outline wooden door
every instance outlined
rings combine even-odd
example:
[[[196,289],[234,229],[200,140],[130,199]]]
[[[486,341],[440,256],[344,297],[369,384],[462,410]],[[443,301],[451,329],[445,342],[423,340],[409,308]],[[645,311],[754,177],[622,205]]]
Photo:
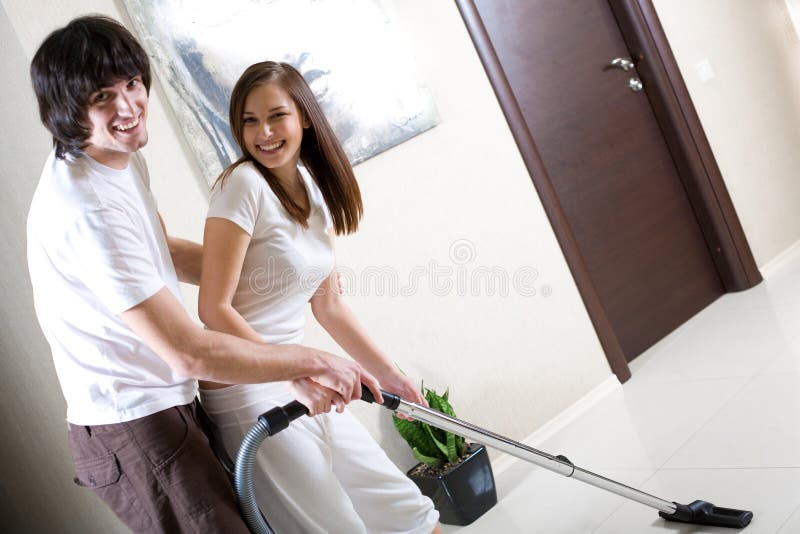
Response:
[[[645,92],[634,92],[627,84],[638,72],[608,67],[612,59],[630,56],[607,0],[474,0],[478,12],[551,181],[607,317],[628,362],[725,292],[697,219]]]

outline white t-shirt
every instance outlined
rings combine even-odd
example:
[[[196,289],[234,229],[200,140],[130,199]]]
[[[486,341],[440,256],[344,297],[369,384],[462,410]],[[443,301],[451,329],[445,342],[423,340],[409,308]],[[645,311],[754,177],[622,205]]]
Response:
[[[60,161],[52,151],[46,163],[33,199],[28,218],[28,260],[37,317],[51,347],[55,366],[67,404],[67,420],[74,424],[93,425],[117,423],[136,419],[170,407],[191,402],[197,392],[197,381],[180,377],[119,319],[118,315],[147,299],[165,286],[180,300],[178,281],[158,217],[156,205],[149,188],[149,177],[144,159],[138,152],[134,153],[127,169],[117,170],[104,166],[87,156]]]
[[[246,252],[238,285],[231,304],[267,343],[281,344],[302,342],[304,331],[306,306],[317,289],[333,270],[334,256],[329,233],[332,223],[322,193],[305,169],[300,168],[311,207],[307,230],[291,218],[264,178],[249,161],[240,165],[212,191],[207,218],[223,218],[234,222],[252,237]]]

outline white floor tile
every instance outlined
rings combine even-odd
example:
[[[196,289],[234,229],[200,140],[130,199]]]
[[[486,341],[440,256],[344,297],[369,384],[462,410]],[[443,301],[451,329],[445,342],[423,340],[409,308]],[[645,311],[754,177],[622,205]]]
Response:
[[[694,434],[744,385],[747,379],[735,378],[698,382],[649,384],[632,379],[621,391],[611,394],[557,434],[542,444],[540,448],[551,454],[563,454],[577,465],[593,471],[615,469],[657,469]]]
[[[783,350],[778,351],[777,356],[771,363],[761,370],[760,374],[800,374],[800,335],[796,338],[787,344]],[[798,335],[800,332],[800,326],[798,326]]]
[[[715,470],[662,470],[645,483],[642,489],[663,499],[687,504],[699,498],[718,506],[752,511],[754,515],[752,523],[741,532],[748,534],[775,533],[782,527],[800,502],[800,469],[728,469]],[[727,528],[700,526],[669,522],[660,518],[657,511],[634,502],[627,502],[596,530],[596,534],[682,533],[709,533],[730,534],[738,531]]]
[[[655,354],[645,359],[631,370],[639,381],[658,382],[668,382],[715,378],[748,377],[770,365],[781,353],[792,352],[792,340],[797,338],[800,328],[788,328],[790,323],[800,324],[800,307],[784,307],[781,315],[771,308],[750,308],[742,306],[733,311],[723,302],[717,301],[695,318],[693,324],[687,326],[662,347],[654,347]]]
[[[599,526],[618,508],[624,504],[626,499],[576,480],[567,478],[536,467],[520,464],[515,468],[504,471],[497,481],[499,504],[468,527],[445,526],[445,532],[476,534],[488,532],[570,534],[591,532]],[[630,486],[640,485],[654,473],[648,470],[615,470],[603,474]]]
[[[781,526],[780,530],[778,530],[778,534],[797,534],[800,530],[800,505],[786,522]]]
[[[670,459],[665,466],[670,468],[701,467],[800,467],[800,375],[794,374],[761,375],[754,378]]]
[[[774,274],[753,290],[764,291],[770,302],[774,305],[797,305],[800,300],[800,261],[796,260],[790,265],[786,265],[786,269]]]

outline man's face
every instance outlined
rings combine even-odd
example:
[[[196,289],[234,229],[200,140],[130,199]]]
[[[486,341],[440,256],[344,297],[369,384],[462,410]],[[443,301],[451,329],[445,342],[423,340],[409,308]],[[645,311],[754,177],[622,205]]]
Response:
[[[98,162],[112,168],[123,169],[127,167],[131,155],[147,143],[146,117],[147,113],[148,94],[140,76],[126,80],[119,80],[109,87],[104,87],[90,95],[87,113],[87,120],[91,128],[91,134],[84,152]]]

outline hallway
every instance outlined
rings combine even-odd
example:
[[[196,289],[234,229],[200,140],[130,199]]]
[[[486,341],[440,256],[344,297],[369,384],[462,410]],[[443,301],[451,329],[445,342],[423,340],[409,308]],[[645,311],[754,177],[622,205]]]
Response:
[[[627,484],[667,500],[685,504],[700,498],[719,506],[751,510],[755,518],[743,533],[800,533],[800,303],[800,253],[797,249],[757,287],[743,293],[725,295],[631,363],[633,379],[596,403],[548,440],[529,444],[552,454],[563,454],[580,467]],[[665,522],[652,509],[519,461],[496,473],[499,504],[469,527],[446,527],[445,532],[462,534],[494,532],[589,533],[607,534],[642,533],[736,532],[735,530]]]

